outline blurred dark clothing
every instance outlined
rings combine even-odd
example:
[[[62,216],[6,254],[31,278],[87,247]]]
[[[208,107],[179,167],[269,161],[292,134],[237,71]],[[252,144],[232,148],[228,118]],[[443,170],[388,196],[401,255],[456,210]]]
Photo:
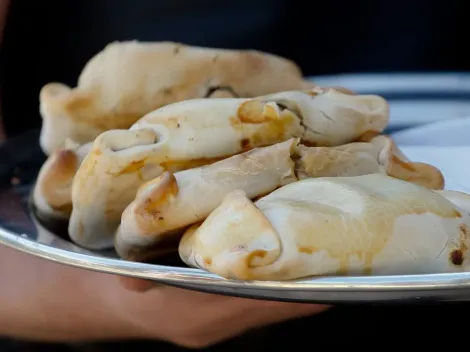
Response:
[[[3,113],[7,132],[14,135],[30,128],[39,127],[41,122],[38,110],[38,92],[46,82],[59,81],[74,86],[85,63],[111,41],[139,39],[145,41],[173,40],[193,45],[225,48],[256,49],[282,55],[298,63],[306,75],[352,72],[415,71],[445,71],[468,70],[470,63],[470,54],[465,46],[467,30],[464,18],[464,0],[449,0],[444,3],[436,0],[398,0],[392,1],[355,0],[318,1],[286,0],[239,0],[235,1],[199,0],[11,0],[12,4],[5,32],[1,66],[3,89]]]

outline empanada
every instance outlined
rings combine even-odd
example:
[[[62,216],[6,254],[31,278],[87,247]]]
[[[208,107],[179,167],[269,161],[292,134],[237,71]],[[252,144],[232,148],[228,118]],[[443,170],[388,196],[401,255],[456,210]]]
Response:
[[[263,102],[275,102],[279,107],[288,109],[296,114],[300,120],[304,129],[303,140],[311,145],[320,146],[335,146],[355,141],[366,135],[378,135],[387,127],[389,120],[389,106],[386,100],[376,95],[356,95],[344,89],[340,88],[315,87],[304,91],[287,91],[255,98]]]
[[[331,148],[327,147],[312,148],[301,145],[297,146],[297,160],[296,173],[300,179],[313,177],[332,176],[357,176],[375,173],[384,173],[390,176],[417,184],[427,188],[439,190],[444,188],[445,181],[442,172],[434,166],[424,163],[410,161],[395,144],[391,137],[380,135],[366,140],[369,142],[361,142],[351,143]]]
[[[51,154],[42,166],[39,172],[33,192],[33,202],[37,209],[37,213],[39,216],[49,220],[61,219],[65,220],[69,218],[72,210],[72,200],[71,196],[72,190],[72,182],[75,175],[84,158],[91,149],[92,143],[79,145],[71,141],[66,144],[64,149],[58,150]]]
[[[297,65],[290,60],[271,54],[255,51],[224,50],[190,46],[169,42],[148,42],[129,41],[111,43],[88,61],[79,78],[77,87],[72,88],[60,83],[50,83],[45,85],[40,92],[40,109],[43,120],[40,144],[45,153],[49,154],[58,149],[63,148],[66,138],[70,138],[82,144],[90,142],[101,133],[107,130],[128,128],[142,116],[166,104],[193,98],[218,97],[252,97],[286,90],[305,89],[313,86],[311,82],[304,81],[301,71]]]
[[[442,173],[430,164],[428,168],[413,171],[415,164],[401,159],[401,154],[389,137],[379,136],[372,139],[370,143],[360,142],[334,147],[307,147],[299,144],[299,139],[292,139],[272,146],[255,149],[209,165],[175,173],[167,172],[161,176],[141,186],[134,201],[124,211],[116,237],[115,248],[122,258],[139,261],[151,258],[158,254],[163,243],[166,251],[168,240],[181,234],[187,226],[204,220],[222,201],[230,191],[241,190],[251,199],[265,195],[284,185],[304,178],[328,176],[356,176],[374,173],[384,173],[395,176],[404,176],[408,179],[429,180],[424,186],[431,188],[442,185]]]
[[[167,239],[173,235],[181,235],[187,226],[205,219],[209,213],[215,209],[226,195],[236,189],[243,189],[250,198],[267,194],[279,187],[297,180],[294,170],[294,162],[291,155],[296,143],[295,138],[285,142],[236,155],[213,164],[176,173],[166,172],[159,177],[141,186],[137,193],[136,198],[126,209],[123,213],[121,223],[116,235],[115,244],[116,250],[121,257],[132,260],[146,260],[152,258],[160,251],[161,243],[168,243]]]
[[[122,212],[135,196],[136,191],[141,184],[158,176],[165,170],[159,163],[167,157],[168,138],[164,129],[160,131],[156,125],[153,129],[145,129],[133,131],[123,130],[114,130],[105,132],[96,138],[91,149],[80,166],[74,178],[72,188],[72,202],[73,206],[68,229],[71,239],[76,243],[88,249],[103,249],[112,247],[114,233],[119,224]]]
[[[305,144],[319,146],[335,146],[352,142],[372,132],[377,135],[386,128],[389,118],[389,106],[382,97],[373,95],[353,95],[331,88],[314,88],[306,91],[287,91],[266,96],[249,99],[194,99],[168,105],[146,115],[132,126],[130,130],[161,124],[166,126],[171,130],[169,138],[177,140],[171,155],[186,157],[196,154],[208,157],[219,156],[227,156],[257,147],[278,143],[293,137],[301,137]]]
[[[429,190],[411,183],[381,174],[371,174],[357,177],[315,178],[307,179],[284,186],[254,203],[241,191],[235,191],[227,195],[221,205],[209,215],[202,225],[193,225],[185,234],[180,242],[179,251],[181,259],[190,266],[207,270],[226,278],[245,280],[287,280],[320,275],[369,275],[414,274],[456,272],[468,270],[470,239],[470,200],[458,196],[459,205],[445,198],[450,193]]]

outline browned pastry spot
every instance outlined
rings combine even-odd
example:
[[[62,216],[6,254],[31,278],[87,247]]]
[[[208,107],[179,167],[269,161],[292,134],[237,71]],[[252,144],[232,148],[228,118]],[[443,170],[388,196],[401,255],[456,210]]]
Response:
[[[462,265],[465,259],[464,253],[467,253],[468,249],[466,245],[466,243],[470,234],[470,230],[466,224],[462,223],[459,228],[460,232],[459,243],[457,248],[453,250],[450,254],[450,259],[451,263],[458,266]]]
[[[242,141],[245,147],[244,151],[255,147],[262,147],[277,143],[286,139],[286,132],[298,117],[281,105],[276,104],[276,107],[269,105],[262,101],[256,100],[249,100],[240,105],[237,112],[237,116],[230,119],[230,123],[234,129],[239,130],[243,129],[243,124],[256,125],[263,125],[263,127],[254,132],[249,140]]]
[[[239,120],[243,123],[254,124],[260,124],[271,121],[273,120],[272,115],[264,114],[263,112],[265,104],[261,101],[257,100],[249,100],[240,105],[237,112],[237,116]]]
[[[314,248],[310,247],[303,246],[299,246],[298,248],[298,252],[301,253],[311,254],[315,252]]]
[[[240,145],[243,151],[247,151],[251,149],[250,144],[250,140],[247,138],[243,138],[240,143]]]
[[[356,140],[356,142],[369,142],[374,138],[380,135],[381,135],[381,133],[377,131],[372,130],[364,132],[361,136],[359,136]]]
[[[388,173],[390,176],[404,180],[431,189],[440,190],[444,188],[445,180],[441,171],[436,167],[429,164],[417,162],[405,162],[393,155],[392,165]]]
[[[453,264],[459,266],[463,264],[464,258],[462,251],[463,250],[458,249],[454,249],[450,254],[450,259],[452,263]]]
[[[78,158],[74,151],[65,149],[57,151],[52,157],[53,159],[49,167],[43,177],[41,186],[41,192],[50,207],[58,211],[71,212],[72,208],[70,196],[69,197],[71,191],[65,191],[70,188],[78,166]]]
[[[265,250],[261,249],[257,249],[249,253],[246,257],[246,267],[252,269],[250,268],[254,268],[258,267],[252,262],[257,258],[264,258],[269,253]]]
[[[164,169],[171,172],[175,172],[190,169],[199,167],[211,164],[224,159],[232,155],[212,158],[200,158],[188,160],[168,160],[161,163],[160,164]]]
[[[170,200],[171,198],[176,196],[178,192],[178,187],[176,179],[173,173],[166,171],[161,175],[154,181],[156,185],[152,190],[146,199],[144,203],[139,206],[137,211],[139,212],[151,214],[157,216],[161,208],[165,206]]]
[[[121,176],[127,174],[133,174],[131,173],[139,172],[146,164],[146,159],[140,159],[142,160],[137,160],[133,161],[128,165],[119,171],[115,176]]]

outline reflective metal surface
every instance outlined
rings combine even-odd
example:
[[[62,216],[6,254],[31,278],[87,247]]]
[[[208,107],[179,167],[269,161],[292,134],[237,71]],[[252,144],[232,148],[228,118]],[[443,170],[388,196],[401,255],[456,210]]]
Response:
[[[28,239],[28,234],[17,234],[4,229],[0,229],[0,243],[29,254],[60,263],[90,270],[141,278],[203,291],[233,295],[293,301],[333,302],[417,300],[463,300],[470,296],[470,273],[425,275],[366,277],[328,277],[286,282],[247,282],[227,280],[203,271],[189,268],[138,263],[125,261],[104,255],[100,253],[93,253],[79,248],[39,227],[37,240]],[[43,245],[40,241],[48,243]]]
[[[3,162],[0,166],[0,243],[26,253],[52,261],[89,270],[153,280],[158,282],[203,291],[238,296],[289,301],[301,301],[331,303],[381,302],[458,301],[470,300],[470,273],[423,275],[359,277],[324,277],[285,282],[248,282],[227,280],[207,272],[185,267],[177,260],[156,264],[145,264],[121,260],[117,258],[114,252],[92,252],[81,248],[73,244],[58,226],[47,228],[34,217],[28,201],[31,188],[42,161],[37,155],[37,151],[33,151],[31,155],[24,154],[25,159],[17,160],[15,166],[8,170]],[[0,147],[0,158],[10,158],[17,157],[17,153],[13,147],[13,155],[4,155],[5,149]],[[34,157],[35,163],[24,162]]]

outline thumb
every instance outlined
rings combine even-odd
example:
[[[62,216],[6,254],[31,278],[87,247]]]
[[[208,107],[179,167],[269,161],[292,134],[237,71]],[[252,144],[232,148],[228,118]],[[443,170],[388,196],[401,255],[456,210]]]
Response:
[[[316,304],[296,303],[274,302],[265,302],[266,306],[261,314],[254,316],[258,320],[253,323],[257,326],[261,326],[269,324],[274,324],[292,319],[299,318],[321,313],[331,308],[332,306]]]
[[[120,275],[119,280],[120,284],[127,290],[134,292],[145,292],[162,285],[158,283],[150,280],[139,279],[131,277],[121,276]]]

